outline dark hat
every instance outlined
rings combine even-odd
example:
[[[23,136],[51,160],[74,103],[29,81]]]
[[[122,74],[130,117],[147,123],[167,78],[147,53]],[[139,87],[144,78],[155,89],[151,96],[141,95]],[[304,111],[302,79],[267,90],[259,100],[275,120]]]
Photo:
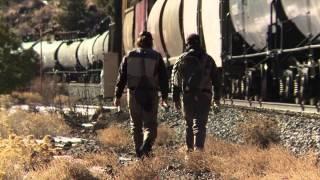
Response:
[[[187,44],[191,45],[200,44],[200,36],[198,34],[192,33],[194,34],[191,34],[187,37],[186,42]]]
[[[153,40],[152,34],[149,32],[147,31],[143,31],[139,33],[139,36],[140,38],[143,37],[148,40]]]

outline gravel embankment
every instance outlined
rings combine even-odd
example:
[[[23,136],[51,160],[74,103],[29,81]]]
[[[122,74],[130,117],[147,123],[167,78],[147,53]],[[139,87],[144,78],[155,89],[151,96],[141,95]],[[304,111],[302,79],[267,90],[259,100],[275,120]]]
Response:
[[[208,124],[208,134],[216,136],[228,141],[243,144],[245,140],[239,129],[241,124],[252,123],[252,117],[257,118],[253,120],[258,123],[266,119],[275,123],[279,140],[279,143],[283,145],[295,153],[305,153],[311,150],[315,150],[316,152],[320,152],[320,115],[306,115],[299,113],[289,113],[266,110],[253,110],[235,107],[226,106],[221,108],[221,112],[218,113],[210,112]],[[166,111],[164,109],[160,109],[159,117],[160,121],[168,123],[172,127],[174,127],[182,143],[183,141],[185,128],[181,113],[178,113],[171,109]]]

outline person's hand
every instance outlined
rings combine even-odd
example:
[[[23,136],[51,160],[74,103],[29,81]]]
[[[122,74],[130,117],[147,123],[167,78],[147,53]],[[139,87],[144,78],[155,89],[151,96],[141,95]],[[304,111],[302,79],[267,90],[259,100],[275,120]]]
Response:
[[[220,100],[214,100],[214,105],[218,107],[220,107],[220,105],[221,107]]]
[[[113,101],[114,106],[119,107],[121,105],[120,98],[114,98],[114,103]]]
[[[174,103],[175,105],[175,109],[178,111],[182,110],[181,109],[181,101],[180,100],[176,100]]]
[[[160,105],[164,108],[166,109],[169,108],[169,107],[167,99],[161,99],[161,104]]]
[[[214,100],[214,102],[213,109],[215,113],[219,113],[220,112],[220,108],[221,104],[220,105],[220,100]]]

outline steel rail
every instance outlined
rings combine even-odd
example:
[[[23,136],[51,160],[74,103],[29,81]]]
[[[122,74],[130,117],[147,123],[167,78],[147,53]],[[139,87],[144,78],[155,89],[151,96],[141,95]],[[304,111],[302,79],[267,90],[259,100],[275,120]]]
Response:
[[[240,106],[254,108],[267,109],[272,110],[289,111],[294,112],[307,113],[320,114],[320,107],[308,105],[294,104],[284,103],[268,102],[250,101],[246,100],[230,99],[224,99],[223,101],[222,99],[222,104],[229,105]]]
[[[291,53],[295,52],[304,51],[310,49],[316,49],[320,48],[320,45],[318,44],[316,45],[309,45],[301,47],[294,48],[288,49],[277,49],[269,51],[262,52],[250,54],[239,55],[235,56],[227,56],[227,57],[230,61],[230,59],[237,60],[235,59],[252,58],[262,56],[266,56],[271,54],[269,53],[276,52],[278,54],[287,53]]]

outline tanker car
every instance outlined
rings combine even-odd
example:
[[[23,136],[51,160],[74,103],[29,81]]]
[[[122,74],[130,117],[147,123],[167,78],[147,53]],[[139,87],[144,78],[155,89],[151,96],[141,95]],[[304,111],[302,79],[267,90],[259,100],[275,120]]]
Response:
[[[154,38],[154,48],[159,51],[170,66],[176,61],[178,56],[183,52],[185,38],[192,33],[197,33],[201,35],[203,45],[208,54],[213,57],[217,66],[221,68],[224,96],[228,98],[232,98],[263,101],[286,102],[315,105],[319,106],[319,78],[320,68],[319,64],[320,30],[320,1],[316,0],[189,0],[158,0],[153,4],[152,9],[148,13],[148,0],[142,0],[135,7],[127,9],[125,14],[123,31],[125,52],[127,52],[134,48],[134,42],[140,29],[146,29],[152,33]]]
[[[134,6],[125,10],[123,18],[123,45],[125,53],[133,49],[138,33],[145,29],[152,33],[154,41],[154,48],[161,53],[169,68],[174,64],[178,57],[184,50],[185,38],[192,33],[200,34],[205,51],[213,57],[221,72],[224,97],[231,98],[262,101],[285,102],[307,104],[319,106],[320,91],[320,62],[319,58],[320,38],[320,2],[316,0],[155,0],[141,0]],[[81,70],[94,70],[101,65],[100,60],[104,53],[108,52],[108,39],[113,37],[107,32],[93,37],[71,42],[64,41],[42,42],[44,67],[51,71],[55,69],[71,73]],[[35,50],[40,53],[40,42],[32,45]]]
[[[109,51],[109,31],[107,31],[90,38],[66,40],[50,41],[42,41],[23,43],[22,46],[23,49],[27,49],[31,48],[38,54],[41,59],[42,63],[42,70],[48,74],[55,75],[59,77],[64,81],[68,82],[73,81],[80,82],[84,82],[89,81],[93,83],[98,83],[102,67],[102,63],[104,59],[104,54]]]

